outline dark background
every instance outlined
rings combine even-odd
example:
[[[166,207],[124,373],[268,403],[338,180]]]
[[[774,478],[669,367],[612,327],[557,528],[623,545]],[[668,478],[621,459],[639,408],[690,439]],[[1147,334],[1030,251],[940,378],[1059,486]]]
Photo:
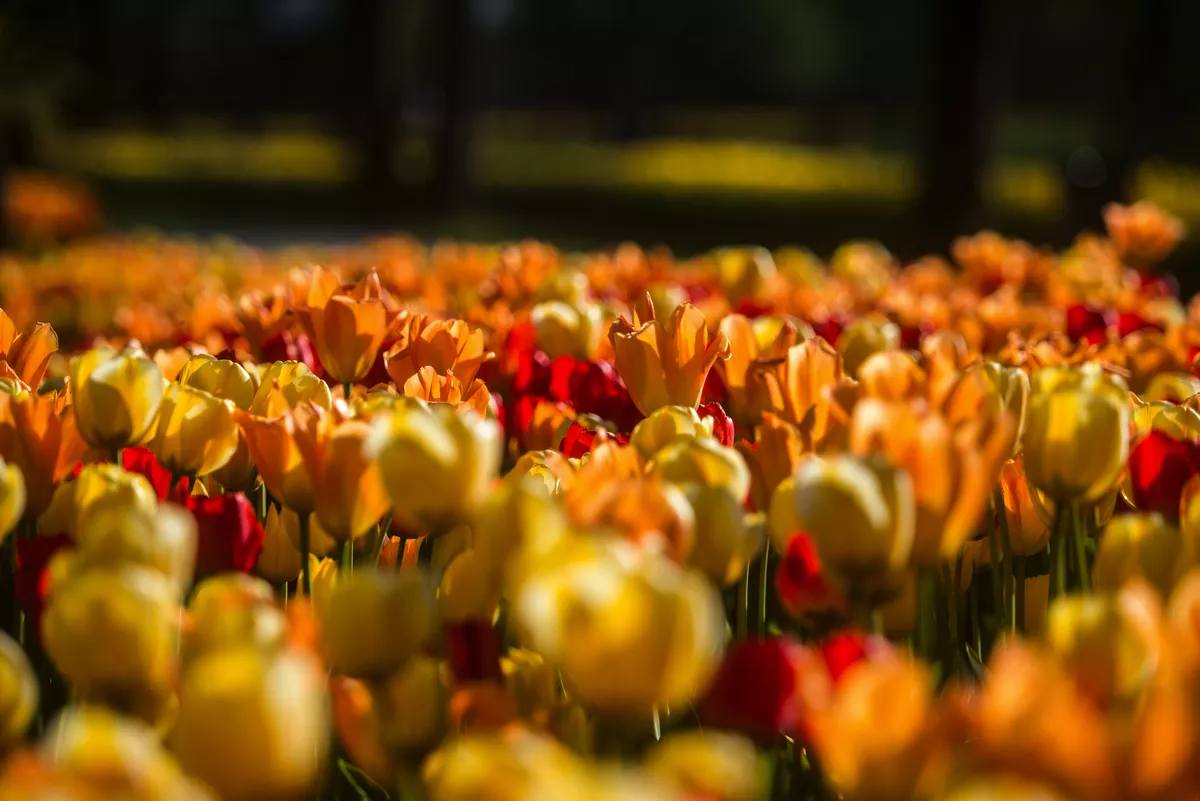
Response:
[[[823,254],[848,237],[877,237],[905,257],[945,248],[953,235],[988,227],[1062,246],[1081,228],[1099,226],[1099,209],[1110,200],[1151,196],[1188,220],[1200,221],[1200,3],[1190,0],[247,0],[0,0],[0,165],[37,165],[82,177],[96,189],[111,225],[197,233],[228,232],[257,241],[339,238],[387,229],[486,239],[545,238],[567,246],[596,247],[630,239],[692,251],[727,243],[804,244]],[[1187,248],[1172,263],[1187,281],[1197,256]]]

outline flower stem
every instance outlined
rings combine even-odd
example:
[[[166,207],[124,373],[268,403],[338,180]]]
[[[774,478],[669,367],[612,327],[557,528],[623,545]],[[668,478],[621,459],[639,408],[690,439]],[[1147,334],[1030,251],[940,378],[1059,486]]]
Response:
[[[354,552],[352,540],[347,540],[343,545],[341,564],[341,571],[344,573],[352,573],[354,566]]]
[[[1013,618],[1013,559],[1009,525],[1007,516],[1004,512],[1003,491],[998,485],[994,494],[994,501],[1000,511],[999,519],[1000,523],[1000,543],[1001,547],[1004,596],[1004,617],[1001,619],[1008,623]]]
[[[918,593],[919,613],[916,636],[918,654],[924,659],[932,661],[935,649],[935,634],[937,627],[937,577],[933,568],[921,569],[918,575]]]
[[[1064,594],[1066,585],[1067,549],[1067,534],[1064,529],[1067,522],[1067,515],[1064,511],[1063,503],[1060,502],[1056,511],[1055,522],[1050,544],[1051,571],[1050,600],[1056,599]]]
[[[345,382],[343,385],[343,393],[344,397],[348,402],[351,398],[352,392],[352,384],[349,382]]]
[[[768,635],[768,597],[769,579],[770,545],[764,549],[762,556],[759,596],[758,621],[758,637],[765,639]]]
[[[1079,576],[1079,586],[1083,593],[1091,593],[1091,579],[1086,556],[1086,531],[1082,511],[1077,504],[1072,504],[1071,512],[1072,534]]]
[[[302,559],[302,591],[307,596],[311,596],[311,571],[309,558],[310,554],[310,513],[304,513],[299,515],[300,550]]]
[[[998,620],[1004,621],[1007,609],[1006,594],[1007,586],[1003,580],[1003,564],[1000,551],[999,534],[996,522],[996,515],[1003,517],[1003,505],[998,507],[994,502],[990,504],[989,515],[989,549],[994,610]]]
[[[736,627],[734,633],[736,639],[746,636],[748,632],[749,606],[750,590],[751,564],[747,564],[744,574],[737,589],[737,608]]]

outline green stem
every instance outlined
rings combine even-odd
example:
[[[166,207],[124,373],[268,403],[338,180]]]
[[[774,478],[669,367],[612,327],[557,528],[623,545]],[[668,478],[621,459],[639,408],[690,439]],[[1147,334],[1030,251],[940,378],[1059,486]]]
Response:
[[[261,483],[258,489],[257,498],[257,502],[259,518],[259,522],[265,526],[269,512],[268,501],[268,494],[265,483]]]
[[[353,573],[354,552],[352,540],[348,540],[343,544],[341,564],[341,571],[344,573]]]
[[[1086,553],[1086,532],[1081,509],[1077,504],[1072,504],[1071,516],[1072,530],[1072,538],[1074,546],[1079,577],[1079,586],[1083,593],[1091,593],[1091,580]]]
[[[968,592],[968,603],[971,629],[973,634],[975,651],[980,660],[983,660],[982,640],[981,621],[979,610],[978,594],[973,583],[972,589]]]
[[[311,596],[311,572],[309,556],[310,552],[310,513],[304,513],[299,515],[300,550],[302,559],[302,589],[305,596]]]
[[[760,637],[764,639],[768,636],[768,602],[770,545],[768,544],[763,553],[762,557],[759,592],[758,625],[757,631]]]
[[[1013,632],[1024,634],[1025,628],[1026,592],[1025,579],[1027,558],[1023,556],[1014,558],[1015,588],[1015,610]]]
[[[343,393],[344,397],[348,402],[351,398],[352,392],[352,384],[349,382],[345,382],[343,385]]]
[[[1013,560],[1009,525],[1007,516],[1004,512],[1003,495],[1002,489],[998,485],[994,494],[994,501],[1000,511],[1000,542],[1002,554],[1002,566],[1004,594],[1004,616],[1002,620],[1006,623],[1012,619],[1012,612]]]
[[[751,565],[747,564],[745,571],[737,589],[737,602],[735,639],[747,636],[748,630]]]
[[[994,613],[999,621],[1003,621],[1007,609],[1006,596],[1006,585],[1003,580],[1003,567],[999,541],[1000,537],[996,522],[996,513],[1003,517],[1003,506],[997,508],[994,502],[991,506],[989,517],[989,545]]]
[[[1050,542],[1052,568],[1050,594],[1051,601],[1065,594],[1066,583],[1067,553],[1067,534],[1064,529],[1067,522],[1067,516],[1064,512],[1063,504],[1059,503],[1056,513],[1055,528]]]

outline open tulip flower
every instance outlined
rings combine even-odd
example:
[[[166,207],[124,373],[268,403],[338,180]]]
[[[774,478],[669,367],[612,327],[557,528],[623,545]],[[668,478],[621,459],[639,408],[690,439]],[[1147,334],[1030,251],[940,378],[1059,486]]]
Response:
[[[1007,798],[1186,801],[1200,785],[1200,305],[1159,269],[1183,236],[1182,222],[1149,201],[1105,209],[1103,234],[1083,234],[1062,253],[988,231],[956,239],[946,252],[905,263],[876,242],[848,242],[825,259],[806,249],[722,248],[689,258],[628,243],[608,252],[568,254],[542,243],[425,245],[411,238],[273,250],[149,237],[102,236],[36,257],[0,256],[0,794],[0,798],[281,799],[641,799],[917,801]]]

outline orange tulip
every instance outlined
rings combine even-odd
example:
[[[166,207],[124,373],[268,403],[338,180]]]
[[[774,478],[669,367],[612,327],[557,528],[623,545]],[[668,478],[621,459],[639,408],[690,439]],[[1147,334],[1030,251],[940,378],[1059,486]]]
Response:
[[[252,293],[240,297],[237,302],[236,312],[244,334],[252,350],[257,354],[264,342],[279,333],[287,324],[287,303],[282,291],[277,290],[268,296]]]
[[[397,387],[404,387],[407,381],[424,367],[432,367],[436,373],[443,375],[452,370],[461,382],[469,385],[483,363],[493,358],[495,354],[487,350],[484,332],[470,327],[464,320],[431,320],[418,314],[408,320],[406,327],[402,329],[399,341],[385,355],[385,365],[389,375]]]
[[[651,543],[677,562],[686,563],[695,543],[695,518],[686,495],[674,486],[657,480],[630,479],[608,483],[600,487],[590,486],[569,494],[567,508],[572,518],[578,525],[613,528],[617,534],[637,543]]]
[[[355,539],[370,530],[388,510],[389,502],[377,464],[366,459],[363,446],[371,427],[366,422],[344,419],[337,407],[331,414],[323,414],[316,406],[309,404],[294,411],[294,441],[299,452],[312,489],[316,516],[324,530],[340,541]]]
[[[57,398],[20,391],[15,395],[0,394],[0,458],[20,467],[25,479],[27,496],[26,515],[33,520],[48,508],[56,486],[83,457],[87,449],[75,426],[73,411],[69,407],[60,414],[57,410]]]
[[[665,405],[698,406],[708,371],[718,360],[728,358],[730,351],[729,342],[724,333],[710,336],[703,314],[689,303],[679,304],[665,322],[656,319],[653,305],[647,293],[635,307],[632,323],[623,316],[609,329],[609,337],[613,345],[617,369],[625,383],[636,406],[645,415]]]
[[[300,320],[313,343],[324,370],[336,381],[343,384],[353,384],[367,375],[383,343],[387,326],[387,312],[382,300],[377,297],[355,298],[351,292],[326,294],[329,286],[313,282],[307,300],[307,305],[297,310]]]
[[[1012,552],[1015,556],[1031,556],[1041,551],[1050,539],[1051,531],[1048,524],[1037,512],[1037,506],[1025,474],[1023,456],[1003,466],[1000,475],[1000,487],[1002,492]]]
[[[745,459],[751,474],[751,495],[756,509],[763,511],[768,509],[771,497],[776,487],[796,470],[804,455],[813,451],[814,443],[810,430],[794,425],[769,411],[762,414],[762,422],[755,428],[755,443],[753,447],[744,442],[739,442],[737,447]]]
[[[1173,251],[1185,233],[1184,226],[1178,218],[1164,210],[1152,201],[1143,200],[1128,206],[1112,202],[1103,209],[1104,222],[1110,238],[1122,257],[1138,264],[1153,264],[1162,260]]]
[[[40,386],[51,356],[58,350],[58,335],[48,323],[38,323],[30,332],[18,333],[15,324],[4,311],[0,308],[0,374],[19,379],[26,387],[35,390]]]
[[[927,377],[914,358],[905,351],[882,351],[871,355],[859,366],[858,379],[866,396],[887,400],[897,400],[918,397],[924,394]]]
[[[429,402],[447,403],[456,407],[466,406],[472,408],[482,416],[487,416],[491,402],[491,396],[486,386],[482,381],[474,380],[467,385],[458,379],[451,370],[444,375],[438,375],[433,367],[422,368],[404,383],[403,392],[405,396],[416,398]]]
[[[729,396],[730,413],[740,420],[751,421],[763,402],[759,396],[762,391],[754,367],[757,361],[783,357],[789,348],[803,340],[793,323],[785,321],[771,344],[765,348],[761,346],[754,322],[740,314],[731,314],[721,320],[720,329],[730,343],[730,358],[717,361],[715,368],[720,375]]]
[[[313,487],[304,464],[304,460],[296,441],[296,426],[292,414],[271,418],[264,418],[237,409],[234,414],[246,444],[264,482],[273,497],[301,516],[313,513],[316,504]]]
[[[818,338],[790,347],[782,358],[758,361],[754,368],[764,385],[767,408],[792,423],[800,424],[807,415],[811,415],[811,431],[814,439],[821,440],[826,430],[830,413],[830,401],[826,393],[844,377],[842,357],[822,339]]]

